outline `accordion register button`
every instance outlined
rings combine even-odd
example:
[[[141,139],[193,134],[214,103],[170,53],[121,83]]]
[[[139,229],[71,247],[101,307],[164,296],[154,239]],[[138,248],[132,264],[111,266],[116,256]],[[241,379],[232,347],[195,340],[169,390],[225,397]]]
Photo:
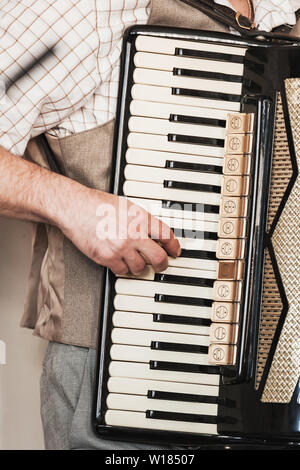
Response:
[[[225,155],[224,159],[223,170],[223,174],[226,175],[248,175],[250,174],[251,164],[251,159],[249,155]]]
[[[225,138],[225,154],[248,154],[252,152],[253,142],[253,138],[252,134],[227,134]]]
[[[238,335],[238,328],[237,324],[219,323],[212,323],[211,327],[210,328],[210,340],[212,344],[218,343],[229,344],[236,344]]]
[[[220,216],[223,217],[230,217],[234,218],[239,217],[246,217],[248,212],[248,198],[242,197],[227,197],[223,196],[221,197],[220,208]]]
[[[219,344],[211,344],[209,348],[209,362],[210,364],[219,365],[231,365],[235,363],[236,359],[237,348],[233,345]]]
[[[227,121],[226,129],[227,133],[251,133],[253,132],[254,124],[254,114],[252,113],[238,113],[234,114],[228,114]]]
[[[219,228],[218,232],[219,238],[245,238],[246,234],[246,222],[245,218],[221,218],[219,222]]]
[[[214,299],[215,301],[238,302],[241,300],[242,281],[223,281],[217,280],[214,284]]]
[[[240,260],[220,260],[218,264],[218,268],[217,277],[218,280],[241,280],[243,279],[244,267],[244,262]]]
[[[245,239],[219,239],[217,242],[217,246],[216,257],[220,260],[224,259],[229,260],[233,260],[244,259],[245,255]]]
[[[223,196],[248,196],[249,192],[249,177],[245,176],[228,176],[224,175],[223,178],[222,183],[222,187],[221,191]]]
[[[222,302],[214,302],[212,308],[212,313],[211,320],[212,322],[231,323],[238,323],[240,314],[240,304],[238,303],[226,302]]]

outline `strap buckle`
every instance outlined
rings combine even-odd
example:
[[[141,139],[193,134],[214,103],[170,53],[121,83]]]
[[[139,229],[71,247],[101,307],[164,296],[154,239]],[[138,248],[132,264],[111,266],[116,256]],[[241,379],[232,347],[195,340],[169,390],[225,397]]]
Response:
[[[235,19],[238,26],[243,29],[250,30],[254,29],[256,25],[255,24],[254,22],[250,23],[250,26],[247,26],[240,23],[240,17],[243,16],[240,12],[237,12],[235,16]]]

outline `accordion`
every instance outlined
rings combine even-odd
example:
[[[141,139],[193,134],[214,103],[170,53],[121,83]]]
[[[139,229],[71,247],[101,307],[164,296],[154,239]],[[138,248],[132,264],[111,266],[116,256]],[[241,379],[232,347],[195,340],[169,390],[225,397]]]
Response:
[[[300,156],[300,47],[292,41],[277,44],[225,34],[163,27],[135,26],[127,31],[124,40],[114,145],[115,165],[111,191],[127,198],[169,224],[180,241],[182,252],[177,259],[170,258],[167,270],[157,274],[149,264],[140,276],[117,277],[107,270],[101,312],[93,416],[96,434],[104,438],[174,445],[200,446],[248,445],[289,447],[300,444],[300,182],[298,175]]]

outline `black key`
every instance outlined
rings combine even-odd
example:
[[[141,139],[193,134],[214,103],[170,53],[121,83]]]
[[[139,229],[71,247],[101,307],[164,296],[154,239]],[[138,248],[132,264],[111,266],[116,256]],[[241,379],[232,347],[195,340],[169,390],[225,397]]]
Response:
[[[148,390],[147,398],[153,399],[175,401],[179,401],[196,403],[217,404],[222,406],[231,407],[235,407],[235,401],[227,399],[216,396],[202,395],[188,394],[182,393],[168,392],[152,390]]]
[[[154,281],[159,282],[164,282],[174,284],[189,285],[193,285],[203,287],[213,287],[214,281],[213,279],[207,279],[187,276],[183,276],[164,274],[155,274]]]
[[[180,257],[187,258],[199,259],[212,260],[216,260],[216,254],[217,253],[208,251],[200,250],[191,250],[183,249],[182,248]]]
[[[169,188],[185,190],[189,191],[210,192],[221,194],[221,186],[204,184],[199,183],[195,183],[176,181],[168,180],[164,180],[163,185],[164,188]]]
[[[164,188],[170,188],[195,191],[204,192],[211,192],[220,194],[221,192],[221,186],[204,184],[199,183],[195,183],[176,181],[168,180],[164,180],[163,185]]]
[[[216,232],[205,232],[187,229],[181,228],[172,228],[173,231],[175,236],[181,238],[197,239],[210,240],[217,240],[218,236]]]
[[[175,51],[175,55],[190,57],[194,57],[210,59],[238,63],[244,63],[244,57],[242,56],[232,54],[212,52],[208,51],[202,51],[190,49],[180,48],[176,48]]]
[[[170,168],[175,169],[186,170],[196,172],[218,174],[222,174],[223,167],[221,166],[202,164],[198,164],[186,162],[176,162],[167,160],[166,163],[165,168]]]
[[[191,353],[208,354],[208,348],[207,346],[195,345],[187,344],[173,343],[156,341],[152,341],[151,344],[151,349],[156,350],[166,351],[183,352]]]
[[[199,124],[203,125],[221,127],[225,128],[226,126],[226,120],[221,120],[210,118],[191,116],[172,114],[170,114],[169,121],[172,122],[186,123]]]
[[[204,90],[200,90],[180,88],[174,88],[173,86],[172,91],[172,95],[180,95],[185,96],[198,97],[202,98],[228,101],[235,102],[240,102],[241,100],[241,96],[237,95],[219,92],[215,92]]]
[[[189,297],[178,296],[159,294],[155,294],[154,298],[155,302],[158,302],[176,304],[189,305],[204,306],[211,307],[213,301],[210,299],[197,298]]]
[[[180,208],[183,210],[187,210],[191,211],[209,213],[213,213],[218,214],[219,212],[219,206],[215,205],[188,203],[178,201],[162,200],[162,207],[167,209],[171,209],[177,210]]]
[[[211,322],[211,320],[206,318],[202,318],[188,317],[174,315],[162,314],[153,314],[153,321],[156,322],[166,323],[177,324],[189,325],[202,326],[210,326]]]
[[[182,372],[194,373],[213,374],[220,374],[220,368],[216,366],[202,365],[193,364],[179,363],[163,361],[149,361],[149,365],[150,369],[155,370],[160,370]]]
[[[168,134],[168,141],[173,142],[186,143],[190,143],[200,145],[219,147],[225,148],[224,147],[224,139],[219,139],[204,137],[192,136],[186,135],[172,134]]]
[[[173,68],[173,75],[178,76],[195,77],[199,78],[217,80],[224,81],[228,82],[241,83],[243,79],[243,78],[244,77],[235,75],[222,73],[218,72],[212,72],[200,70],[188,69],[177,68]]]
[[[233,424],[236,422],[236,418],[229,417],[205,415],[200,415],[185,413],[166,412],[162,411],[146,410],[146,418],[152,419],[167,420],[189,422],[202,423],[215,424],[224,423]]]

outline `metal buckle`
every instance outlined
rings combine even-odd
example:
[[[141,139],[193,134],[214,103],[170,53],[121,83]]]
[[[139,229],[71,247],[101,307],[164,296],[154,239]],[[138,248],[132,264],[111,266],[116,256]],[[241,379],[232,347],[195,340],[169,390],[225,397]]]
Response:
[[[247,26],[241,25],[239,20],[240,16],[244,16],[241,13],[237,12],[235,16],[236,23],[237,23],[239,27],[243,29],[250,30],[254,29],[256,25],[255,24],[253,21],[250,26]]]

